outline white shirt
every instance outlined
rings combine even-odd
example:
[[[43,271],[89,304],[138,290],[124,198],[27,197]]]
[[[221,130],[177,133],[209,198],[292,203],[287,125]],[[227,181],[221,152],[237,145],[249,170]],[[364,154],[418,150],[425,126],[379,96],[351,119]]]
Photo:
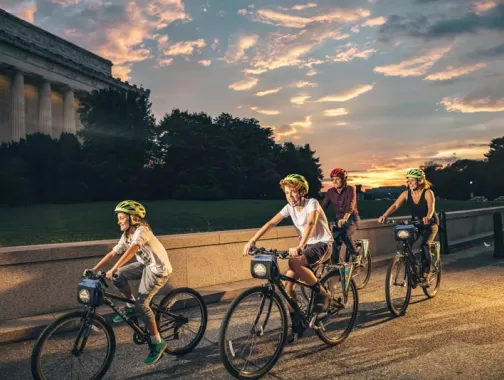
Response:
[[[160,241],[155,237],[150,228],[143,226],[139,226],[135,231],[132,237],[125,238],[125,234],[123,234],[117,245],[112,249],[118,256],[122,255],[131,245],[136,244],[140,247],[139,251],[136,254],[137,261],[149,268],[155,274],[163,276],[169,276],[173,270],[166,250]]]
[[[312,235],[306,244],[315,244],[319,242],[328,243],[334,241],[330,231],[326,215],[317,200],[313,198],[305,200],[305,205],[299,213],[296,208],[288,204],[279,213],[285,218],[290,216],[299,236],[302,237],[304,228],[308,221],[309,214],[314,211],[318,211],[319,215]]]

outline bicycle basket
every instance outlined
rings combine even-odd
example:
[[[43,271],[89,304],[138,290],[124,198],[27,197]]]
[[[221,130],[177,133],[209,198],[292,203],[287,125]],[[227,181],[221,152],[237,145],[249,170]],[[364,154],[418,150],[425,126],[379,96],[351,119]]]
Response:
[[[272,280],[278,278],[279,274],[279,270],[276,257],[268,255],[256,255],[251,261],[251,273],[252,277],[256,278]]]
[[[393,229],[393,233],[395,241],[409,241],[413,242],[415,240],[415,236],[417,229],[414,225],[396,225]]]
[[[103,294],[102,285],[100,280],[90,279],[82,279],[79,283],[77,289],[77,299],[79,303],[89,306],[93,307],[97,307],[103,304]]]

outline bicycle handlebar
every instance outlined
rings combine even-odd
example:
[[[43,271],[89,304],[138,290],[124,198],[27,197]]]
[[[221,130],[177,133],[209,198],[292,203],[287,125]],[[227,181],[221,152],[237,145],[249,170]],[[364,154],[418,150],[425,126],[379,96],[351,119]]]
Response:
[[[290,256],[288,251],[282,251],[275,249],[270,249],[262,248],[255,247],[257,248],[251,248],[249,252],[250,255],[268,255],[275,256],[281,259],[285,259]]]
[[[92,270],[87,270],[83,277],[86,278],[97,280],[101,280],[100,281],[104,286],[108,288],[109,287],[107,283],[106,282],[106,277],[105,279],[106,272],[102,271],[95,272]],[[114,274],[114,278],[115,277],[118,275]]]
[[[424,225],[423,221],[421,219],[417,220],[411,220],[413,219],[405,220],[399,220],[391,219],[387,219],[382,223],[384,224],[405,225],[409,225],[420,226]]]

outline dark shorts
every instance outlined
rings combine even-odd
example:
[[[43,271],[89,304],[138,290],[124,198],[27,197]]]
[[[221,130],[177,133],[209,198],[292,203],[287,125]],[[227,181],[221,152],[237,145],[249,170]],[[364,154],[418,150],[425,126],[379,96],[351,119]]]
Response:
[[[324,256],[327,251],[328,247],[328,243],[319,242],[314,244],[309,245],[302,251],[302,255],[304,255],[310,265],[317,264],[320,259]]]

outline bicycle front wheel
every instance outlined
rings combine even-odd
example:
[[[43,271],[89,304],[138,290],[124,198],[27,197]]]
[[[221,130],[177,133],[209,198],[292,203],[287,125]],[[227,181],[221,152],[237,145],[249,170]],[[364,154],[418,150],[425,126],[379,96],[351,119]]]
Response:
[[[288,322],[285,307],[279,295],[270,288],[263,286],[258,286],[247,290],[237,297],[230,305],[220,327],[219,338],[219,349],[222,362],[230,374],[239,379],[257,379],[265,375],[275,364],[279,358],[286,343]]]
[[[319,282],[331,295],[330,305],[326,313],[319,314],[315,330],[320,339],[325,343],[332,346],[340,344],[346,339],[352,330],[356,320],[358,309],[358,294],[356,285],[353,279],[350,280],[346,302],[345,301],[340,276],[339,270],[328,272]]]
[[[82,310],[66,314],[56,320],[46,327],[36,342],[32,351],[31,360],[32,377],[36,380],[71,379],[78,378],[95,380],[103,377],[108,370],[113,360],[116,344],[114,332],[110,325],[99,315],[88,315],[86,311]]]
[[[160,308],[164,312],[156,312],[155,319],[160,334],[167,343],[167,347],[165,352],[174,355],[183,355],[192,351],[200,342],[206,330],[208,316],[206,304],[203,298],[196,290],[184,287],[175,289],[171,291],[164,297],[160,303]]]
[[[387,269],[385,284],[386,302],[390,312],[396,316],[400,316],[404,315],[409,304],[411,293],[411,278],[410,273],[406,264],[404,256],[400,255],[396,255],[389,265]]]

